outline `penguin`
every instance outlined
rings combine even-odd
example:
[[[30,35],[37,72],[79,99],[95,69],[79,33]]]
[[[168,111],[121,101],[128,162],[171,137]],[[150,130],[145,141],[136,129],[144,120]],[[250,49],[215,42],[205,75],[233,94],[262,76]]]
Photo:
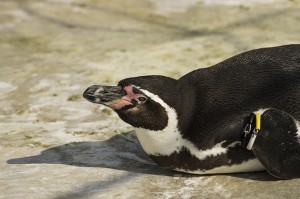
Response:
[[[300,44],[256,49],[239,54],[210,67],[197,69],[177,79],[158,75],[141,76],[123,79],[115,86],[94,85],[87,88],[82,96],[92,103],[105,105],[115,111],[121,119],[135,128],[137,137],[142,147],[152,160],[162,167],[166,167],[176,171],[195,174],[208,174],[250,172],[266,170],[273,176],[283,179],[291,179],[300,177]],[[250,113],[260,114],[260,130],[255,134],[256,138],[249,150],[243,147],[241,136],[249,118]]]

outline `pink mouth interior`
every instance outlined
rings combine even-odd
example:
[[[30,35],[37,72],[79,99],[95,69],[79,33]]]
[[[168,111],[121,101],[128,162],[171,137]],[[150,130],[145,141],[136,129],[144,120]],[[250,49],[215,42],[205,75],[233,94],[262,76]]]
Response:
[[[142,96],[141,94],[137,94],[133,93],[133,86],[127,86],[125,87],[124,88],[125,92],[126,90],[127,95],[122,97],[123,98],[110,102],[112,103],[107,104],[107,106],[115,110],[121,109],[123,107],[128,105],[132,105],[131,101],[134,99],[138,98],[138,97]]]

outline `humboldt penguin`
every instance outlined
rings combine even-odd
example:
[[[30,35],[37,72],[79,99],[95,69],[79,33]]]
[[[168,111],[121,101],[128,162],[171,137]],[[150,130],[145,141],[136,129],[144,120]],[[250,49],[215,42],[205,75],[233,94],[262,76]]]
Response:
[[[256,49],[236,55],[211,67],[197,69],[177,79],[156,75],[134,77],[121,80],[117,86],[108,86],[96,85],[88,87],[83,95],[88,101],[109,107],[115,111],[122,120],[134,127],[140,143],[146,153],[159,165],[178,171],[196,174],[206,174],[248,172],[266,170],[272,175],[279,178],[288,179],[300,177],[300,45],[296,44],[275,47]],[[260,123],[260,129],[255,129],[256,123]],[[258,121],[257,117],[252,117],[251,114],[260,116]]]

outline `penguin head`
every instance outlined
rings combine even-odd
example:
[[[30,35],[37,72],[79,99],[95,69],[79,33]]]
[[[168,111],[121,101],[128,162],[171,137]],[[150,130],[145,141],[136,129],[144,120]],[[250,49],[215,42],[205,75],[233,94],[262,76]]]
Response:
[[[156,131],[164,129],[168,124],[169,118],[167,107],[172,107],[176,106],[176,97],[178,93],[176,88],[177,86],[177,80],[168,77],[160,76],[142,76],[140,77],[128,78],[120,81],[117,86],[108,86],[94,85],[86,89],[83,95],[87,100],[93,103],[102,104],[114,110],[122,120],[137,128],[142,128]]]

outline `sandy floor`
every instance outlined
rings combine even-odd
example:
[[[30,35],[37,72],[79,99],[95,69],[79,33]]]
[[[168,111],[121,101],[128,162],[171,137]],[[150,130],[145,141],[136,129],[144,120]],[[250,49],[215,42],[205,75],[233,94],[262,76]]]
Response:
[[[116,114],[105,108],[85,101],[81,96],[85,88],[93,84],[116,84],[120,79],[131,76],[154,74],[160,74],[177,78],[191,70],[212,65],[239,52],[255,48],[300,42],[300,3],[296,1],[274,0],[258,1],[220,0],[145,0],[141,1],[127,0],[101,1],[87,0],[0,0],[0,198],[56,198],[107,198],[234,198],[300,198],[300,180],[278,181],[264,172],[243,174],[208,176],[194,176],[171,172],[156,165],[148,158],[139,145],[132,128],[117,118]]]

